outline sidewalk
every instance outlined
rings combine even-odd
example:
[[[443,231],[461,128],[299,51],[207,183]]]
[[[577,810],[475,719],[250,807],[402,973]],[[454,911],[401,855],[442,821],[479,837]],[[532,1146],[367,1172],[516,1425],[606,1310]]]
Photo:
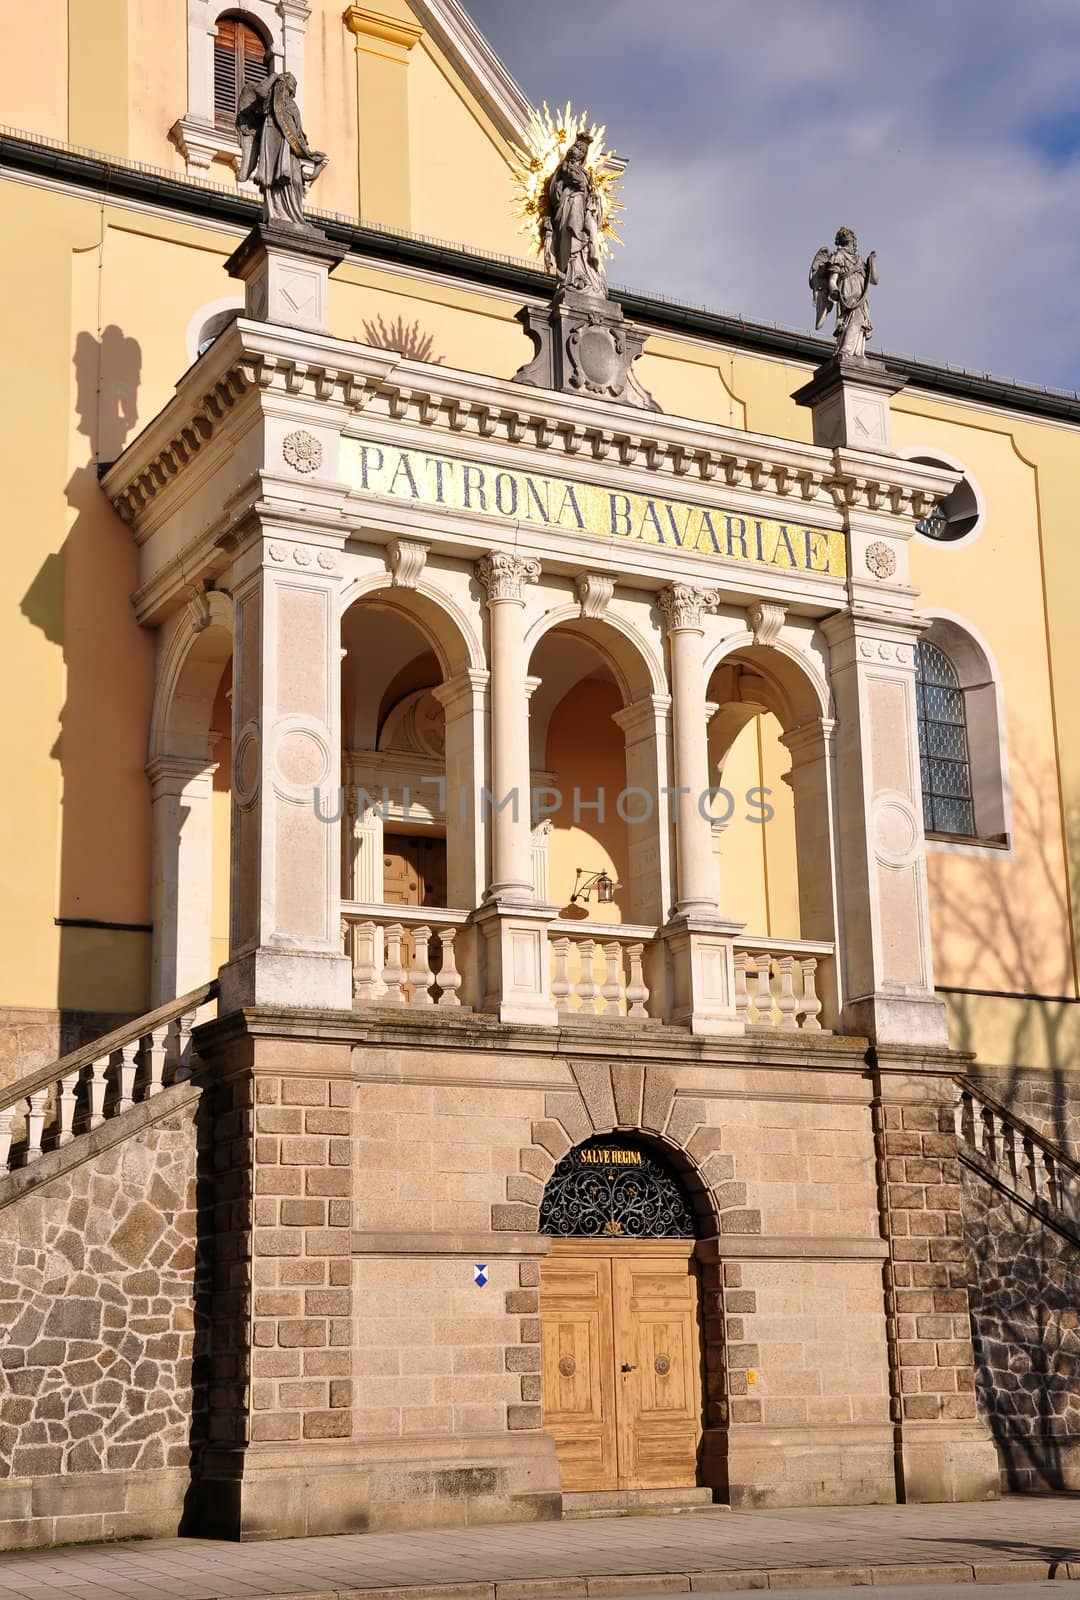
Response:
[[[393,1590],[395,1600],[495,1600],[792,1587],[797,1579],[809,1584],[926,1583],[931,1595],[951,1584],[1045,1577],[1080,1579],[1080,1497],[1019,1497],[982,1505],[803,1509],[728,1513],[720,1509],[664,1517],[654,1516],[238,1544],[174,1539],[0,1554],[0,1600],[215,1600],[243,1596],[335,1600],[342,1596],[379,1600]]]

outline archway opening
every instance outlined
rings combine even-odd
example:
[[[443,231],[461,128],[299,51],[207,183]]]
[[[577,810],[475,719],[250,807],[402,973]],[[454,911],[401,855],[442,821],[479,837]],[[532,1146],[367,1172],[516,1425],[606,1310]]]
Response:
[[[540,1210],[540,1231],[552,1237],[551,1251],[541,1264],[541,1395],[544,1425],[553,1438],[562,1468],[564,1491],[617,1494],[647,1490],[699,1491],[707,1365],[722,1374],[722,1349],[706,1353],[695,1240],[699,1227],[698,1204],[672,1164],[652,1142],[626,1133],[592,1137],[563,1156],[548,1180]]]

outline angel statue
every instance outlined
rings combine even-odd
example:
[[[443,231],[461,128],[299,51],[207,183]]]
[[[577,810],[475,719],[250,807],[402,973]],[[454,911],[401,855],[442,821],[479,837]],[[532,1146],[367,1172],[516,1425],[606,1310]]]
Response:
[[[868,310],[868,291],[878,280],[875,251],[864,260],[860,257],[856,237],[850,228],[842,228],[836,233],[834,250],[822,246],[816,253],[810,266],[809,281],[814,297],[816,312],[816,328],[821,329],[831,308],[836,307],[835,339],[839,358],[864,360],[867,342],[873,330]]]
[[[549,179],[544,200],[541,227],[545,265],[558,276],[560,288],[585,292],[603,298],[607,296],[601,244],[602,207],[594,176],[586,164],[591,135],[583,131],[577,137]]]
[[[262,223],[314,232],[303,213],[305,193],[327,165],[327,155],[311,149],[302,126],[296,99],[296,78],[290,73],[277,74],[270,70],[262,82],[245,84],[240,93],[236,124],[241,146],[240,183],[252,179],[263,195]]]

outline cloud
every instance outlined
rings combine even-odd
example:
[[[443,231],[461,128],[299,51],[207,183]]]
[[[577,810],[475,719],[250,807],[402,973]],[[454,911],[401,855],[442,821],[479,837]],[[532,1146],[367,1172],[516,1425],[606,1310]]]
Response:
[[[873,301],[875,345],[935,361],[1069,388],[1080,387],[1080,131],[1076,108],[1075,63],[1080,57],[1080,9],[1073,0],[908,0],[902,8],[877,0],[667,0],[546,0],[542,12],[520,0],[465,0],[473,16],[533,99],[586,106],[630,163],[625,182],[625,246],[610,270],[613,280],[764,321],[808,328],[811,302],[805,276],[811,255],[843,223],[856,228],[862,247],[877,249],[882,281]]]

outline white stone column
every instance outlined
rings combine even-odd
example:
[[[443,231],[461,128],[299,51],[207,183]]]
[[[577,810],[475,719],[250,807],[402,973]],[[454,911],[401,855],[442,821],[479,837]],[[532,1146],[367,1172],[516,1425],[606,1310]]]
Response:
[[[489,612],[490,721],[490,801],[481,806],[483,821],[490,827],[491,874],[484,902],[473,918],[482,942],[480,995],[483,1008],[495,1012],[502,1021],[555,1025],[558,1015],[550,993],[550,961],[546,926],[558,913],[537,903],[533,884],[527,665],[523,625],[524,585],[540,577],[540,561],[496,551],[477,563],[477,577],[486,593]]]
[[[480,793],[484,778],[489,673],[478,669],[467,669],[433,689],[434,696],[443,707],[445,736],[445,810],[447,849],[447,899],[450,907],[473,910],[481,901],[488,881],[484,849],[485,825]]]
[[[947,1043],[946,1013],[934,990],[914,678],[914,653],[920,629],[914,618],[905,621],[847,613],[827,619],[822,627],[831,653],[830,674],[837,714],[836,742],[837,870],[844,970],[844,1028],[884,1043],[939,1046]]]
[[[235,608],[235,674],[233,700],[233,795],[231,955],[221,974],[223,1009],[261,1004],[330,1008],[351,1006],[350,962],[341,951],[340,911],[341,761],[340,671],[337,557],[324,546],[305,546],[265,528],[258,531],[234,561],[232,584]]]
[[[673,584],[660,592],[659,602],[669,640],[672,699],[673,764],[675,803],[676,883],[675,914],[662,931],[670,958],[671,992],[668,1004],[669,1019],[702,1034],[740,1033],[745,1029],[734,1007],[733,936],[741,927],[723,920],[719,911],[712,823],[705,797],[709,786],[707,726],[710,712],[705,693],[703,616],[716,607],[716,597],[710,590],[688,584]]]
[[[677,863],[676,910],[682,913],[716,913],[718,906],[711,822],[701,797],[708,791],[709,783],[703,613],[716,609],[717,597],[707,589],[679,583],[663,589],[658,597],[669,643],[671,673]]]
[[[798,882],[800,933],[805,940],[838,942],[837,882],[835,833],[834,758],[835,722],[830,718],[819,718],[792,729],[780,738],[791,755],[791,767],[784,780],[793,792]],[[823,1005],[822,1026],[835,1029],[841,1005],[839,948],[829,964],[819,963],[816,988]]]
[[[486,895],[493,900],[527,903],[533,902],[531,862],[531,773],[528,732],[527,666],[523,626],[524,584],[538,581],[540,561],[497,551],[485,557],[477,564],[477,578],[486,592],[489,615],[491,825],[491,876]]]
[[[215,975],[210,966],[212,887],[212,803],[214,764],[196,757],[159,756],[147,764],[152,800],[152,863],[151,896],[153,931],[151,979],[151,1005],[157,1007],[209,981]]]

